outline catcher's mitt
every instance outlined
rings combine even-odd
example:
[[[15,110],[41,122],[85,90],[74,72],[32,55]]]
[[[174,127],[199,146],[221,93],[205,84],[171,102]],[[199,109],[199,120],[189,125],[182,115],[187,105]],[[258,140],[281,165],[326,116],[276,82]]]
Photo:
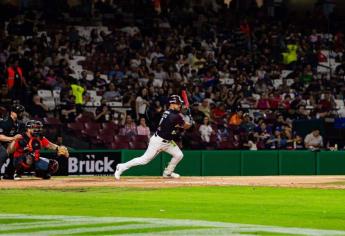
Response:
[[[57,155],[59,156],[63,156],[67,158],[69,157],[69,153],[68,149],[64,146],[58,146],[57,151]]]

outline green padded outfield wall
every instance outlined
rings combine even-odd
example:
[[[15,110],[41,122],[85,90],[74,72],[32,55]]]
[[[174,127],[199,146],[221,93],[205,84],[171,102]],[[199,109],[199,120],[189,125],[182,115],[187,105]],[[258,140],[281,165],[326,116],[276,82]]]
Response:
[[[337,174],[340,175],[344,175],[345,173],[345,151],[331,152],[327,151],[323,151],[317,154],[317,174],[320,175],[333,175]]]
[[[242,151],[241,166],[241,171],[242,175],[247,176],[272,175],[279,175],[279,159],[278,152],[276,151]]]
[[[315,175],[316,173],[316,154],[315,152],[307,151],[285,151],[281,150],[283,151],[279,151],[279,174],[282,175]]]
[[[253,151],[225,150],[205,151],[183,150],[184,157],[175,171],[183,176],[237,176],[244,175],[248,176],[271,175],[323,175],[327,174],[330,175],[345,174],[345,151],[334,152],[326,151],[321,152],[301,151],[289,151],[285,150],[279,151]],[[172,157],[165,153],[160,153],[153,161],[146,165],[142,166],[134,167],[124,173],[127,176],[133,175],[160,176]],[[135,157],[142,155],[145,151],[141,150],[123,150],[121,158],[123,162],[130,160]]]
[[[183,176],[200,176],[202,175],[201,170],[201,151],[187,150],[183,152],[184,156],[182,160],[176,168],[176,173],[178,173],[182,175]],[[162,154],[162,165],[163,169],[162,170],[167,166],[170,161],[172,156],[164,152]]]
[[[202,176],[236,176],[241,175],[241,151],[201,151],[202,159]]]

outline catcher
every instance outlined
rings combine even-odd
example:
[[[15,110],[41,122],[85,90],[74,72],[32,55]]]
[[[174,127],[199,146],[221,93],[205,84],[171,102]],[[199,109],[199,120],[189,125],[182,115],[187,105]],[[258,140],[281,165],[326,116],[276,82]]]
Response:
[[[52,174],[56,173],[59,167],[58,162],[55,160],[40,157],[40,148],[46,148],[52,150],[56,150],[58,156],[62,156],[68,159],[69,155],[68,149],[64,146],[59,146],[51,142],[46,138],[41,135],[43,126],[42,122],[34,120],[31,120],[26,123],[26,132],[21,135],[22,137],[17,140],[13,143],[10,148],[13,153],[14,161],[14,165],[16,172],[14,176],[14,180],[19,180],[24,172],[28,172],[35,171],[35,176],[44,179],[50,179]]]

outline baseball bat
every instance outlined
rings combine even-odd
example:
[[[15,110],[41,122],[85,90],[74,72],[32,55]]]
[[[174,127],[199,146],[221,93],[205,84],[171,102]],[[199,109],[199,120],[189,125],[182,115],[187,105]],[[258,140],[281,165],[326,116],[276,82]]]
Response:
[[[186,108],[189,109],[189,105],[190,107],[187,94],[186,90],[182,90],[182,94],[181,95],[184,102]]]

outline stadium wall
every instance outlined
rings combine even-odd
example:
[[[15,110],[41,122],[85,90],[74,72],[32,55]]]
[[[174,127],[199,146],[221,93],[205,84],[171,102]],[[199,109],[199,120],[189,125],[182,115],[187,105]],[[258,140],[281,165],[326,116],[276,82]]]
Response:
[[[267,150],[259,151],[221,150],[214,151],[184,150],[184,158],[175,171],[183,176],[253,176],[276,175],[345,175],[345,151],[323,151],[319,152],[303,151],[271,151]],[[64,158],[57,158],[59,160],[60,168],[58,175],[112,175],[118,163],[127,161],[144,153],[144,150],[81,150],[72,152],[68,160]],[[125,172],[124,175],[129,176],[160,176],[170,160],[170,155],[161,152],[153,161],[146,165],[135,167]],[[55,158],[55,153],[49,152],[43,152],[42,156],[49,158]]]

